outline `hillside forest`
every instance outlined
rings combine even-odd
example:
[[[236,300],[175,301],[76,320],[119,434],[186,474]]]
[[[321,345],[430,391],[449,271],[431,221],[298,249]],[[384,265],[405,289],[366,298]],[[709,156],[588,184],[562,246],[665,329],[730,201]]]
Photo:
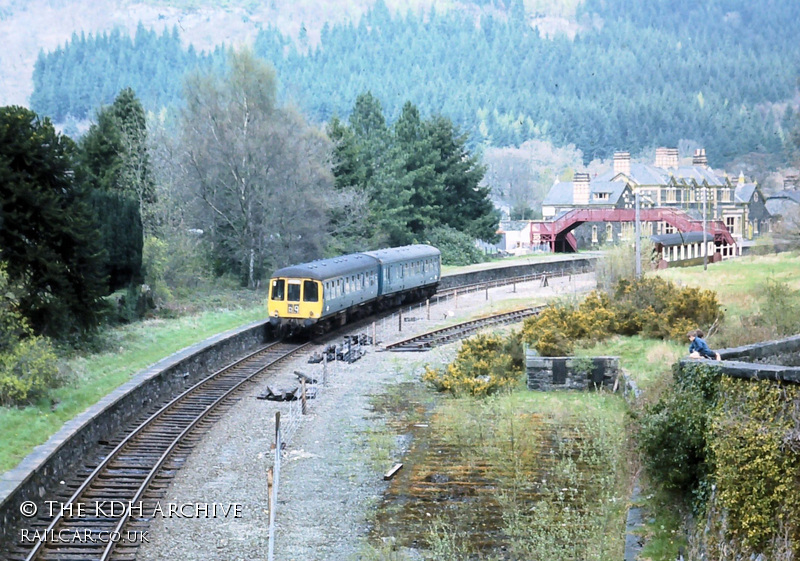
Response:
[[[222,279],[248,289],[259,289],[276,267],[344,253],[412,243],[432,243],[441,249],[447,265],[480,261],[474,240],[494,241],[501,214],[495,207],[498,185],[504,185],[512,217],[535,217],[538,187],[622,148],[644,156],[655,146],[706,147],[711,164],[750,158],[764,165],[786,165],[796,160],[799,134],[792,101],[796,98],[798,4],[784,0],[770,0],[763,10],[740,0],[699,4],[659,0],[640,6],[629,0],[586,0],[574,10],[575,33],[545,35],[529,23],[538,16],[518,0],[476,2],[468,9],[399,13],[378,0],[358,21],[326,24],[315,42],[301,30],[295,38],[267,25],[249,47],[201,52],[184,45],[177,27],[159,34],[141,24],[133,37],[117,30],[97,35],[78,34],[54,52],[41,52],[35,68],[30,107],[0,107],[0,310],[2,371],[11,372],[21,364],[41,365],[41,376],[0,375],[0,393],[13,403],[36,398],[36,380],[50,380],[47,337],[73,346],[88,342],[104,323],[129,322],[153,313],[175,298]]]
[[[800,25],[800,6],[791,0],[702,2],[657,0],[643,4],[629,0],[587,0],[577,5],[573,19],[577,32],[545,35],[531,23],[539,14],[519,0],[468,3],[474,9],[394,13],[380,0],[359,20],[326,24],[314,42],[304,28],[294,37],[268,25],[260,30],[254,42],[255,54],[275,66],[279,79],[279,97],[296,105],[314,123],[348,117],[357,96],[369,90],[381,103],[389,120],[398,118],[406,101],[411,100],[423,115],[443,114],[468,135],[470,148],[519,146],[527,140],[545,140],[557,147],[574,145],[585,163],[610,157],[615,150],[629,150],[634,156],[657,146],[679,146],[681,142],[706,148],[711,166],[720,167],[746,154],[769,154],[777,164],[788,160],[786,139],[793,124],[800,49],[796,41]],[[178,28],[158,34],[141,26],[132,37],[117,31],[95,35],[77,35],[55,51],[41,53],[36,63],[31,108],[59,123],[90,118],[98,106],[111,103],[122,87],[133,87],[148,112],[182,103],[181,82],[186,72],[199,67],[219,70],[225,64],[225,47],[203,52],[184,47]]]

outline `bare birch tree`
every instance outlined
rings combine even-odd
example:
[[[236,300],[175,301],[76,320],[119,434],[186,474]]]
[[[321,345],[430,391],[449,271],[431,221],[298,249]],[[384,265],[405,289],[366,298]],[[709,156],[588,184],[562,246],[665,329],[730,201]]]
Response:
[[[184,179],[202,203],[206,213],[198,227],[209,233],[216,258],[233,266],[247,286],[252,287],[273,267],[320,256],[326,233],[326,198],[333,184],[330,168],[330,144],[325,135],[307,124],[297,112],[279,107],[276,101],[276,79],[274,70],[247,50],[231,53],[227,75],[196,74],[187,81],[186,106],[181,119],[183,153],[181,160]]]

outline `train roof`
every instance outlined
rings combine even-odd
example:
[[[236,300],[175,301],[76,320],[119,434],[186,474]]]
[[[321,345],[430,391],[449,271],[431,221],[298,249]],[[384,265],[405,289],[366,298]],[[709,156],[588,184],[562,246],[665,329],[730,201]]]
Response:
[[[376,258],[365,254],[351,254],[338,257],[318,260],[313,262],[285,267],[274,272],[272,278],[280,277],[287,278],[308,278],[321,281],[331,278],[354,274],[377,269],[379,262]]]
[[[418,244],[392,248],[388,248],[379,250],[364,252],[364,255],[372,256],[377,259],[383,264],[388,264],[407,261],[415,259],[424,259],[434,257],[438,257],[441,253],[438,249],[432,246],[423,244]]]

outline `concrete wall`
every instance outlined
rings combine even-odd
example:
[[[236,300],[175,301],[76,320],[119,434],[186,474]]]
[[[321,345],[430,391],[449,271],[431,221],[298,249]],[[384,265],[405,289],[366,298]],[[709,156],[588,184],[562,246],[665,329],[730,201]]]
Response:
[[[575,357],[542,357],[529,351],[526,356],[527,387],[531,390],[542,391],[549,391],[561,389],[586,390],[602,386],[612,390],[619,373],[619,357],[590,357],[591,367],[590,372],[582,371],[587,366],[585,358],[579,359]]]
[[[153,410],[207,375],[234,361],[266,341],[268,334],[266,322],[258,322],[208,339],[173,355],[136,374],[131,380],[67,423],[45,443],[37,447],[15,468],[3,474],[0,483],[0,542],[11,541],[9,534],[21,520],[19,509],[22,502],[30,500],[40,505],[43,498],[54,501],[53,490],[59,488],[59,482],[85,465],[87,459],[95,456],[103,441],[109,440],[145,410]]]

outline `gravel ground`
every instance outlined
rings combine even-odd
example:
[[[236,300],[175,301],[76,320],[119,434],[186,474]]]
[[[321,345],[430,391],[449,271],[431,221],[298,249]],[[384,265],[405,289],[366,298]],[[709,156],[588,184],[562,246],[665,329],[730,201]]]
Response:
[[[371,346],[365,356],[353,364],[328,364],[328,384],[317,398],[309,401],[309,410],[283,450],[276,521],[275,559],[285,561],[342,561],[359,558],[369,526],[369,514],[386,486],[381,476],[391,465],[379,470],[369,462],[369,446],[364,435],[384,422],[372,413],[369,399],[393,384],[418,380],[425,364],[445,361],[454,355],[458,345],[449,345],[428,353],[384,353]],[[255,399],[266,388],[267,380],[252,385],[202,439],[173,480],[160,504],[167,513],[167,503],[211,505],[217,504],[218,516],[157,517],[149,527],[148,541],[139,548],[137,558],[142,561],[179,560],[240,560],[267,559],[268,537],[267,469],[273,465],[274,421],[276,411],[281,411],[282,425],[286,425],[290,405]],[[459,296],[457,306],[451,301],[431,307],[431,321],[425,320],[425,308],[403,315],[421,320],[404,323],[402,333],[397,333],[397,317],[377,324],[379,342],[388,343],[443,325],[442,317],[461,320],[479,312],[501,308],[503,300],[528,298],[554,297],[594,289],[593,274],[550,280],[549,287],[541,288],[538,281],[517,285],[515,294],[509,286],[490,289],[488,302],[484,291]],[[296,386],[295,369],[322,378],[322,365],[307,364],[308,354],[287,364],[269,385],[288,389]],[[224,516],[221,508],[241,504],[241,517]],[[371,328],[358,330],[371,334]]]

